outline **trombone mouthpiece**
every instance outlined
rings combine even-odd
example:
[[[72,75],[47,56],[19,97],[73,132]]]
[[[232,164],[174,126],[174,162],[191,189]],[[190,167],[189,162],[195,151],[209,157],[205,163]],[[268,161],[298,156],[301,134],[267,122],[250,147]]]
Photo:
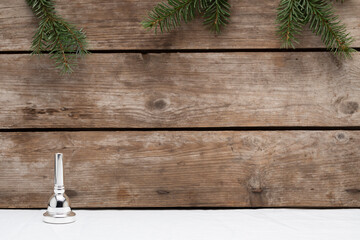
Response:
[[[47,210],[43,215],[43,221],[47,223],[71,223],[75,221],[75,213],[71,211],[69,199],[65,192],[64,184],[63,167],[63,153],[55,153],[54,172],[54,193],[49,200]]]
[[[64,185],[63,170],[63,154],[59,153],[56,153],[55,156],[54,173],[54,190],[55,192],[57,188],[60,189],[64,189]]]

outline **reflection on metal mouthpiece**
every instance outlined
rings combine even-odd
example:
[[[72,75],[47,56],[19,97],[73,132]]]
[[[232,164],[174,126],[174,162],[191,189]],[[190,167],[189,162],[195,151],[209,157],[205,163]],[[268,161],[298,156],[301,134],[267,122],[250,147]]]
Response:
[[[43,221],[47,223],[70,223],[75,222],[75,213],[71,211],[69,199],[65,192],[64,184],[63,165],[63,154],[59,153],[55,153],[54,177],[54,193],[51,197],[48,204],[47,211],[43,215]]]

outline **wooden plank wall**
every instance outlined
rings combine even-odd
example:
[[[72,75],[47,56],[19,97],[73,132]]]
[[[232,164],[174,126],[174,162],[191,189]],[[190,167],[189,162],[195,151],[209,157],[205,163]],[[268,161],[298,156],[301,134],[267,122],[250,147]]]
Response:
[[[360,54],[356,53],[352,59],[340,60],[325,51],[319,39],[306,30],[297,51],[279,50],[280,43],[275,33],[275,11],[278,1],[252,0],[232,1],[233,9],[232,23],[221,35],[215,36],[204,29],[199,20],[169,34],[157,35],[142,29],[139,23],[147,12],[157,2],[148,0],[101,0],[64,0],[57,3],[60,14],[86,30],[93,54],[82,60],[75,74],[63,76],[52,70],[53,64],[46,56],[32,57],[27,53],[36,24],[36,20],[24,0],[1,0],[0,8],[0,208],[44,208],[52,190],[53,156],[54,152],[63,152],[66,172],[65,181],[74,208],[126,207],[360,207]],[[349,0],[342,4],[336,3],[337,11],[355,39],[354,47],[360,48],[360,0]],[[86,9],[80,13],[73,9]]]

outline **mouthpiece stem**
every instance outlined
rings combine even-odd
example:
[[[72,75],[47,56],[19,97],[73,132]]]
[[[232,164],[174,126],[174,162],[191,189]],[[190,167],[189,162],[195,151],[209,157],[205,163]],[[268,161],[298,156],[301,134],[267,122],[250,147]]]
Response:
[[[63,154],[61,153],[56,153],[55,156],[54,177],[54,188],[55,192],[57,190],[61,191],[64,190],[64,184],[63,167]]]

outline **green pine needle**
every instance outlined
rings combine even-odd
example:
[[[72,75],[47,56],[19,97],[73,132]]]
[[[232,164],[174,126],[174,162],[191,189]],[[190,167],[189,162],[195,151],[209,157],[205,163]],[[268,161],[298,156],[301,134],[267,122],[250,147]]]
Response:
[[[303,0],[281,0],[279,6],[277,10],[278,12],[277,17],[278,29],[278,33],[283,43],[282,47],[287,48],[295,48],[294,43],[298,43],[296,35],[299,35],[303,27],[305,20],[303,5]]]
[[[347,57],[351,56],[351,53],[356,51],[350,47],[351,43],[353,42],[353,38],[347,32],[345,25],[341,24],[338,18],[333,11],[332,4],[327,1],[323,0],[306,0],[306,11],[308,14],[310,27],[316,35],[321,35],[321,38],[327,49],[337,54]]]
[[[345,25],[343,25],[333,11],[333,7],[330,0],[281,0],[279,5],[277,18],[278,28],[278,33],[283,43],[283,47],[288,48],[295,48],[294,43],[298,43],[296,37],[302,30],[305,24],[309,24],[310,29],[317,35],[320,35],[323,42],[328,50],[336,54],[346,57],[350,57],[352,52],[356,52],[350,46],[353,41],[353,39],[347,31]]]
[[[35,14],[39,19],[39,26],[33,38],[32,45],[33,54],[40,54],[45,51],[49,51],[50,58],[54,60],[57,68],[63,73],[71,73],[76,65],[78,57],[89,53],[86,49],[87,47],[86,36],[82,29],[78,30],[75,26],[67,22],[63,19],[56,15],[54,3],[54,0],[26,0],[29,6],[31,7]]]
[[[210,1],[207,7],[204,11],[204,17],[205,19],[204,24],[209,26],[211,30],[217,33],[220,33],[222,27],[228,24],[229,23],[230,11],[231,6],[230,5],[227,0],[212,0],[214,1]]]
[[[353,41],[353,39],[347,31],[345,25],[343,25],[333,11],[332,0],[280,0],[279,6],[277,10],[277,14],[278,34],[283,43],[281,47],[288,48],[294,48],[298,43],[297,36],[300,35],[305,25],[309,24],[309,26],[316,35],[320,35],[323,42],[328,50],[336,54],[347,57],[352,55],[350,54],[356,51],[350,46]],[[221,29],[229,23],[230,13],[230,5],[228,0],[168,0],[168,3],[159,3],[153,10],[149,12],[148,17],[142,22],[143,28],[154,28],[156,33],[159,27],[161,33],[170,31],[179,26],[183,20],[186,23],[193,19],[197,13],[204,17],[204,24],[208,26],[213,32],[220,33]]]
[[[219,33],[222,27],[228,24],[228,20],[230,16],[230,5],[227,0],[168,0],[167,4],[164,2],[157,5],[148,13],[148,17],[142,22],[143,27],[148,29],[154,28],[156,34],[158,28],[161,32],[161,33],[170,31],[179,26],[180,26],[182,20],[186,23],[194,19],[195,15],[198,13],[203,15],[205,19],[204,24],[210,27],[210,29],[218,33]]]

